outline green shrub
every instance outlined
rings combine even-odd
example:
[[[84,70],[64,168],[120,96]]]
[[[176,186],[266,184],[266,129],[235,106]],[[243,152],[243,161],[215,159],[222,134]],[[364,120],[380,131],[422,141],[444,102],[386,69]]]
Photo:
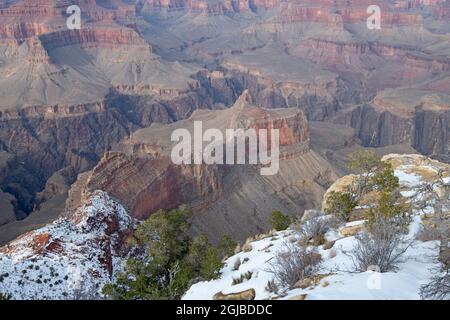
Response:
[[[327,202],[328,206],[325,211],[328,214],[332,214],[344,221],[347,222],[350,220],[351,214],[354,209],[357,205],[357,202],[351,192],[338,192],[332,191],[327,198]]]
[[[212,247],[205,235],[199,235],[192,239],[189,235],[191,212],[184,207],[168,212],[161,210],[153,214],[137,228],[131,244],[142,251],[142,257],[129,259],[126,264],[125,271],[116,275],[116,282],[103,287],[103,293],[113,299],[134,299],[147,300],[158,299],[179,299],[193,282],[201,280],[210,280],[216,278],[222,265],[220,255],[216,248]]]
[[[214,279],[219,275],[219,271],[222,265],[221,258],[216,248],[212,247],[205,235],[199,235],[193,240],[186,258],[187,262],[193,273],[203,280],[207,280]]]
[[[367,210],[365,213],[365,216],[369,230],[373,230],[374,224],[380,219],[387,219],[398,227],[399,232],[406,232],[408,226],[411,221],[411,218],[408,213],[409,211],[409,206],[401,201],[401,195],[396,192],[390,192],[384,191],[380,193],[376,206]]]
[[[291,222],[292,222],[290,217],[284,214],[279,211],[272,211],[270,215],[269,222],[271,226],[271,228],[276,230],[278,231],[285,230],[290,226]]]
[[[398,178],[394,175],[394,171],[391,164],[383,161],[372,151],[365,150],[353,153],[349,158],[348,165],[349,169],[358,174],[358,179],[343,192],[331,192],[327,199],[328,206],[326,213],[335,215],[344,221],[349,221],[352,213],[355,208],[369,192],[376,191],[379,193],[394,194],[398,194],[399,184]],[[384,197],[383,201],[386,203],[386,196],[381,195],[380,197]],[[392,205],[396,201],[391,201],[388,205]],[[399,208],[391,208],[396,211]]]
[[[370,186],[374,187],[375,189],[384,191],[389,192],[393,191],[399,187],[399,178],[394,175],[394,171],[391,164],[387,163],[383,163],[383,164],[374,174],[370,179]]]
[[[229,236],[227,235],[223,235],[218,245],[218,251],[222,258],[229,257],[233,255],[236,247],[238,243]]]

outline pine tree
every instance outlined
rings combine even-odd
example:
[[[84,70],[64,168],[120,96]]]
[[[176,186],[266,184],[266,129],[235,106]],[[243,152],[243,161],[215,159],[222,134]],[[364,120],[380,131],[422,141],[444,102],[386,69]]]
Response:
[[[161,210],[153,214],[138,227],[134,235],[134,239],[131,244],[143,251],[139,257],[130,259],[126,262],[125,272],[117,274],[115,283],[105,286],[103,290],[104,294],[114,299],[179,299],[189,287],[196,281],[213,279],[218,276],[222,264],[218,252],[209,242],[205,235],[199,235],[192,240],[189,235],[191,212],[183,207],[169,212]]]

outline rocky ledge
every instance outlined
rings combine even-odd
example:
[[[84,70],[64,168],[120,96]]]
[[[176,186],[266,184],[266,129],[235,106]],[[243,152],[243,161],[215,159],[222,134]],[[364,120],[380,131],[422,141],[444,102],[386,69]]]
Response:
[[[0,292],[11,294],[16,299],[74,299],[83,296],[93,298],[97,298],[103,285],[111,281],[113,273],[123,266],[122,260],[127,254],[126,239],[134,229],[135,223],[120,204],[112,200],[105,192],[97,191],[89,195],[80,207],[69,215],[65,216],[42,228],[24,234],[15,240],[0,248]]]

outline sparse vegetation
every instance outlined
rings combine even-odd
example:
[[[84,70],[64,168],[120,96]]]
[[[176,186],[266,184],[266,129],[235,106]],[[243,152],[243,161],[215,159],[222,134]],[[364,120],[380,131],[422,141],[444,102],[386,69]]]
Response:
[[[232,283],[232,285],[236,285],[242,283],[251,279],[253,275],[253,272],[251,271],[247,271],[246,273],[242,274],[238,277],[237,278],[233,278]]]
[[[253,272],[251,271],[249,271],[244,274],[244,278],[247,280],[250,280],[252,278],[253,274]]]
[[[405,241],[404,236],[399,230],[398,226],[391,219],[384,217],[378,217],[373,223],[371,232],[366,232],[356,235],[356,244],[351,254],[357,271],[364,272],[374,267],[380,272],[396,271],[398,265],[402,260],[402,256],[412,243]]]
[[[0,292],[0,301],[3,300],[11,300],[12,298],[13,297],[9,294],[5,294]]]
[[[333,224],[329,216],[325,216],[321,211],[312,211],[300,224],[296,225],[296,231],[300,234],[301,240],[305,245],[310,244],[317,246],[325,243],[326,241],[325,234],[329,231]]]
[[[420,290],[420,295],[422,299],[437,300],[446,300],[450,298],[450,269],[444,271],[440,270],[437,270],[436,275],[433,276],[430,282],[422,286]]]
[[[275,281],[276,280],[270,280],[269,282],[268,280],[265,290],[270,293],[274,293],[277,294],[279,290],[279,289]]]
[[[423,184],[416,188],[416,192],[413,197],[413,202],[412,206],[417,210],[422,212],[429,217],[423,227],[423,231],[427,233],[430,240],[440,240],[440,251],[448,250],[450,239],[450,203],[448,199],[450,198],[450,182],[444,182],[444,171],[441,170],[436,174],[434,182],[424,182]],[[431,207],[433,214],[426,213]]]
[[[278,252],[271,263],[270,262],[271,267],[269,271],[273,273],[278,284],[285,288],[291,288],[299,281],[315,274],[318,270],[322,261],[321,255],[313,248],[309,248],[298,244],[286,243],[283,249]]]
[[[239,269],[241,265],[241,259],[238,257],[235,261],[233,267],[233,271],[235,271],[239,270]]]
[[[434,274],[430,282],[422,286],[420,291],[420,295],[423,299],[444,300],[450,298],[450,251],[449,247],[450,237],[450,204],[448,200],[450,197],[450,183],[444,183],[444,172],[440,170],[432,183],[428,182],[424,183],[416,189],[413,205],[417,210],[425,211],[430,205],[433,209],[433,213],[427,224],[423,225],[422,229],[418,236],[422,241],[439,240],[439,255],[437,259],[440,265],[431,270]]]

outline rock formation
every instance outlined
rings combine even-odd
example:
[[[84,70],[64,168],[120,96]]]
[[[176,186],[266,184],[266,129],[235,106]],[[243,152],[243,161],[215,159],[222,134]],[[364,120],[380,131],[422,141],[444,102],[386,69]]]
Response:
[[[91,194],[82,205],[69,217],[63,217],[48,225],[35,231],[24,234],[0,249],[0,291],[9,293],[17,299],[76,299],[95,298],[99,296],[102,286],[110,281],[113,273],[123,268],[123,261],[129,250],[125,244],[127,238],[134,229],[136,223],[126,212],[121,205],[110,199],[106,193],[98,191]]]
[[[268,229],[268,216],[273,209],[292,214],[317,206],[325,189],[335,178],[332,168],[326,161],[309,148],[309,134],[307,121],[299,109],[264,109],[252,106],[250,94],[246,92],[238,100],[234,106],[226,110],[216,111],[197,111],[187,120],[179,121],[170,125],[154,125],[149,128],[138,130],[113,151],[106,153],[87,178],[84,192],[88,194],[92,190],[104,190],[124,204],[132,216],[141,219],[145,218],[160,208],[169,209],[177,207],[182,204],[188,204],[194,212],[194,231],[206,233],[215,241],[223,234],[229,234],[236,238],[242,239],[256,231]],[[170,141],[172,132],[178,128],[192,129],[193,121],[202,121],[204,130],[211,128],[222,130],[237,128],[272,128],[280,130],[280,166],[279,173],[273,176],[261,176],[257,165],[235,165],[205,164],[177,165],[172,162],[170,156],[171,150],[175,143]],[[242,215],[246,208],[251,208],[252,215]]]

